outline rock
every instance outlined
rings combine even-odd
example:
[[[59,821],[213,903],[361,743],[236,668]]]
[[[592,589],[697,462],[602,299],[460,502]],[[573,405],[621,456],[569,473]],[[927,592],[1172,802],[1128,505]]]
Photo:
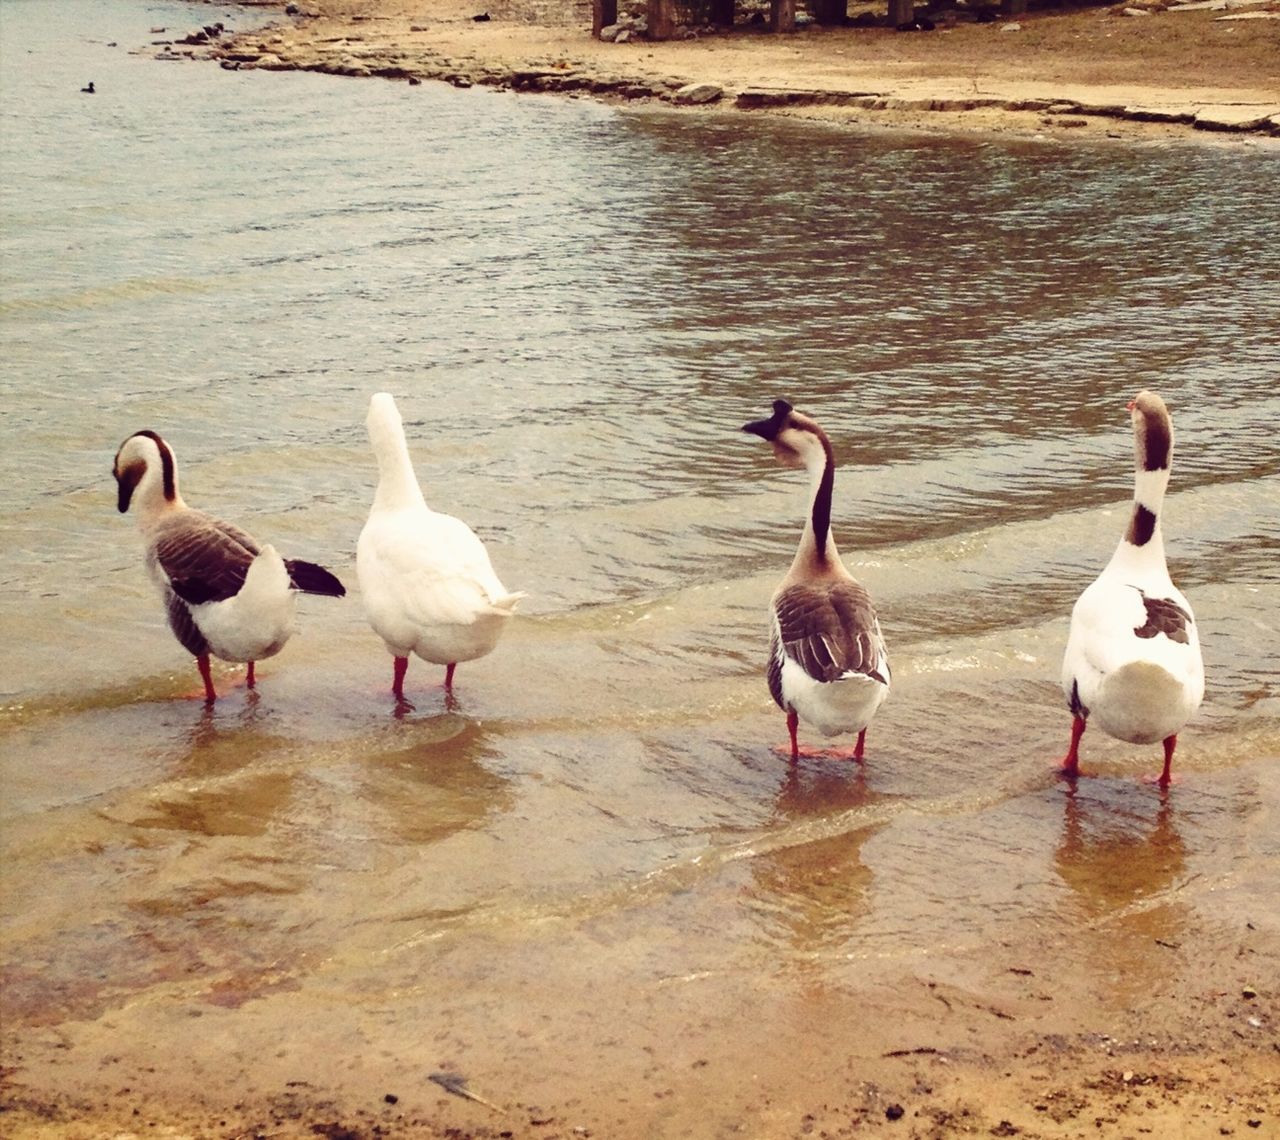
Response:
[[[1016,32],[1022,30],[1022,25],[1018,21],[1001,25],[1001,32]]]
[[[1048,114],[1071,114],[1079,112],[1080,108],[1079,103],[1072,103],[1065,102],[1052,104],[1046,109]]]
[[[633,38],[633,32],[628,29],[623,29],[615,36],[613,42],[619,44],[624,44],[630,42]]]
[[[800,11],[795,14],[795,27],[799,28],[812,26],[816,21],[811,13]]]
[[[1125,7],[1121,13],[1126,17],[1143,17],[1150,16],[1151,12],[1143,8]]]
[[[673,99],[676,103],[687,105],[697,105],[710,103],[719,100],[724,94],[723,88],[717,84],[706,82],[691,83],[681,87],[674,92]]]
[[[1194,117],[1193,124],[1196,129],[1230,132],[1258,130],[1267,127],[1271,118],[1277,114],[1275,107],[1262,108],[1256,107],[1226,107],[1202,108]]]
[[[601,28],[598,39],[603,42],[614,42],[623,29],[620,24],[616,23]]]
[[[1167,106],[1163,107],[1136,105],[1131,105],[1124,108],[1125,117],[1136,121],[1190,123],[1195,119],[1196,108],[1192,106]]]

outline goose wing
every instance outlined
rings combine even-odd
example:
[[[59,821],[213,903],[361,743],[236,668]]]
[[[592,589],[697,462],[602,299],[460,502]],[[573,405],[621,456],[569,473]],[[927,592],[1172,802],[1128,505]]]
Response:
[[[438,624],[469,624],[509,596],[497,577],[482,542],[462,520],[432,512],[413,511],[371,516],[359,540],[357,566],[366,600],[377,608],[420,626]]]
[[[774,599],[777,640],[783,654],[798,663],[806,674],[820,682],[832,682],[851,674],[861,674],[887,685],[889,678],[886,648],[869,594],[859,583],[850,580],[842,581],[791,584],[782,588]]]
[[[236,595],[243,585],[248,568],[260,550],[252,537],[237,528],[198,511],[188,510],[175,515],[161,524],[153,536],[150,554],[172,591],[185,602],[192,605],[226,600]]]
[[[1121,577],[1103,574],[1082,593],[1073,610],[1063,668],[1062,684],[1070,702],[1087,709],[1098,687],[1107,676],[1136,661],[1147,661],[1162,666],[1174,676],[1195,684],[1202,673],[1196,624],[1188,602],[1173,586],[1149,585],[1145,588],[1125,581]]]

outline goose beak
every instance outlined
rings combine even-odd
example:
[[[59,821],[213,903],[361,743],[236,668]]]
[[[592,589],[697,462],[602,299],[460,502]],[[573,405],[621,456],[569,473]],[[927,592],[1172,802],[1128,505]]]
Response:
[[[145,468],[140,465],[131,465],[120,471],[113,471],[117,482],[117,505],[119,513],[126,513],[130,506],[133,493],[144,472]]]
[[[773,402],[773,414],[770,418],[751,422],[743,426],[742,431],[756,435],[770,442],[774,441],[786,423],[793,406],[786,401],[780,399]]]

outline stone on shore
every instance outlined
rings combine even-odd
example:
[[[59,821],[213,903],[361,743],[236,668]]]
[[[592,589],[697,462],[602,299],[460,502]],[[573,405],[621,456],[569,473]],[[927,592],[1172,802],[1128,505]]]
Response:
[[[1258,130],[1267,126],[1270,119],[1276,115],[1278,110],[1276,107],[1235,107],[1225,106],[1202,109],[1194,116],[1193,126],[1200,129],[1229,132]]]
[[[1124,117],[1134,121],[1180,123],[1193,123],[1198,109],[1193,105],[1178,106],[1153,106],[1132,105],[1124,107]]]
[[[705,82],[696,82],[682,86],[673,93],[673,101],[679,104],[692,105],[707,104],[719,100],[724,94],[723,88],[717,84]]]

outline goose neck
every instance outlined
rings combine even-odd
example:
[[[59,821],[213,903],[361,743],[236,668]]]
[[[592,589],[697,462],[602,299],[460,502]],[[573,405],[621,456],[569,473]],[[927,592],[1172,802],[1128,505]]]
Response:
[[[824,436],[822,440],[823,450],[807,465],[811,478],[810,500],[803,533],[795,560],[796,569],[806,566],[817,569],[824,568],[839,558],[831,531],[831,514],[834,482],[835,464],[829,441]]]
[[[379,479],[375,495],[375,508],[392,509],[425,504],[413,467],[403,430],[392,430],[386,425],[377,425],[370,423],[370,431],[379,473]]]

